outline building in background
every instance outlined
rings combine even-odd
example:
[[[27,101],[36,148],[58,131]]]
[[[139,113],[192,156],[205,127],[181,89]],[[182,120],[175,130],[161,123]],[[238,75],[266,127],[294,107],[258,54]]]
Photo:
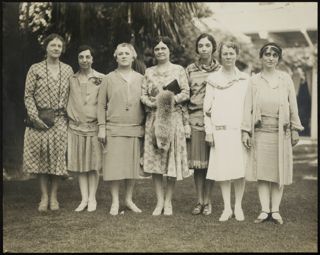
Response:
[[[253,2],[223,3],[207,3],[214,13],[212,17],[203,20],[207,26],[212,27],[218,23],[222,25],[226,31],[230,32],[237,36],[246,40],[244,35],[250,38],[256,50],[260,48],[265,42],[276,42],[285,49],[283,58],[284,66],[291,75],[294,81],[299,107],[299,113],[306,130],[301,134],[317,140],[317,130],[318,132],[317,118],[318,114],[317,109],[318,104],[317,97],[318,84],[317,81],[317,70],[318,22],[318,4],[315,2]]]

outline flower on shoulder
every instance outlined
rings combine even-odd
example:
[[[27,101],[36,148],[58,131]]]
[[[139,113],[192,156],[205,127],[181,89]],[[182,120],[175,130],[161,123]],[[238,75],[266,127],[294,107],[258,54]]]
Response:
[[[102,82],[102,78],[96,77],[90,77],[89,80],[93,80],[93,84],[96,84],[94,85],[99,86]]]

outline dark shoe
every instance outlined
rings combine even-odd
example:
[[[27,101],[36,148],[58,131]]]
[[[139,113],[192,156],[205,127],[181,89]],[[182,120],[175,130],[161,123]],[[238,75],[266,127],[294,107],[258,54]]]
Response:
[[[207,215],[210,215],[212,212],[212,208],[211,204],[205,204],[203,207],[203,213],[202,211],[203,215],[209,216]]]
[[[203,209],[204,208],[202,204],[198,203],[194,208],[192,212],[193,215],[198,215],[202,213]]]
[[[261,212],[257,218],[254,222],[254,223],[260,224],[258,223],[262,223],[269,220],[270,216],[270,213],[269,213],[262,211]]]
[[[281,216],[278,211],[274,212],[271,212],[271,218],[274,223],[282,225],[283,224],[283,220]]]

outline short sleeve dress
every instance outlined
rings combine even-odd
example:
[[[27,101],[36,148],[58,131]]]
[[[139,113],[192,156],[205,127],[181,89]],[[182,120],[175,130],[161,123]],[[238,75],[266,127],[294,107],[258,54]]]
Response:
[[[177,180],[181,180],[186,177],[190,176],[188,165],[187,155],[186,138],[183,122],[182,103],[189,99],[189,87],[186,73],[183,67],[179,65],[170,64],[170,68],[164,72],[159,72],[156,66],[151,67],[147,69],[143,81],[141,102],[146,106],[147,114],[145,128],[145,137],[143,162],[144,172],[154,174],[161,174],[165,176],[176,178]],[[156,148],[152,140],[152,131],[156,115],[156,111],[150,98],[156,96],[159,91],[162,91],[164,86],[174,80],[177,79],[182,92],[174,96],[176,104],[174,107],[173,116],[173,123],[174,131],[173,140],[168,151],[166,151]]]

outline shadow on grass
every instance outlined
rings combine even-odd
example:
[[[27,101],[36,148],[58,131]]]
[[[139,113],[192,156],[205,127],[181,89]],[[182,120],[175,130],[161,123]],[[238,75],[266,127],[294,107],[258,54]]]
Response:
[[[177,182],[173,202],[174,215],[156,217],[151,215],[156,203],[156,199],[151,179],[142,179],[137,181],[134,197],[134,201],[143,211],[139,215],[127,210],[123,215],[113,216],[108,214],[110,208],[111,198],[109,194],[109,183],[100,180],[97,196],[98,207],[96,211],[91,213],[87,212],[77,213],[73,211],[80,201],[80,195],[77,179],[62,181],[59,191],[60,210],[55,212],[39,213],[37,208],[40,197],[39,185],[37,179],[32,179],[25,181],[5,181],[3,187],[3,251],[10,252],[317,252],[317,181],[304,179],[305,174],[317,177],[317,168],[306,164],[294,165],[294,183],[285,188],[280,210],[285,222],[282,226],[269,222],[257,225],[253,223],[260,210],[260,206],[257,191],[256,183],[247,182],[243,202],[243,208],[246,218],[244,222],[238,222],[233,218],[227,222],[221,224],[218,220],[223,208],[223,204],[219,184],[215,185],[212,196],[213,206],[213,214],[209,216],[191,216],[191,211],[195,203],[195,191],[192,177]],[[121,196],[123,199],[123,186],[121,186]]]

